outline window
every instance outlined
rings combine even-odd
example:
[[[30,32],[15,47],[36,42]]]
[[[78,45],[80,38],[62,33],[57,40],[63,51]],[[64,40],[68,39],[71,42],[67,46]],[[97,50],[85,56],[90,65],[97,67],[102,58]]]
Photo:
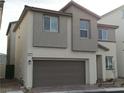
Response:
[[[89,36],[90,23],[89,21],[85,20],[80,20],[80,37],[83,38],[88,38]]]
[[[106,56],[106,69],[108,70],[112,70],[113,69],[112,60],[113,57],[111,56]]]
[[[44,30],[42,31],[47,32],[58,32],[58,17],[54,16],[50,16],[44,15]]]
[[[122,18],[124,18],[124,10],[122,10]]]
[[[100,29],[98,30],[99,36],[99,40],[108,40],[108,31],[105,29]]]

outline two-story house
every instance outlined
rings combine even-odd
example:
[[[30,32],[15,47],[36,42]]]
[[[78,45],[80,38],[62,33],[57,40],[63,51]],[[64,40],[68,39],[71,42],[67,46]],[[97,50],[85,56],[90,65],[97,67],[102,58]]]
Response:
[[[119,27],[113,25],[97,24],[97,22],[100,18],[99,16],[85,8],[81,6],[73,1],[71,1],[64,7],[60,11],[56,11],[26,6],[25,7],[22,13],[13,30],[16,34],[15,35],[15,78],[23,80],[25,87],[29,88],[42,86],[43,87],[52,86],[75,85],[96,84],[97,79],[101,79],[105,80],[111,78],[117,78],[117,72],[116,63],[117,65],[116,56],[115,29]],[[113,66],[114,68],[114,74],[113,71]]]
[[[118,76],[122,78],[124,77],[124,5],[121,6],[103,15],[99,21],[98,20],[99,23],[108,24],[118,25],[119,27],[116,32],[116,37],[117,51],[117,55],[118,69]]]

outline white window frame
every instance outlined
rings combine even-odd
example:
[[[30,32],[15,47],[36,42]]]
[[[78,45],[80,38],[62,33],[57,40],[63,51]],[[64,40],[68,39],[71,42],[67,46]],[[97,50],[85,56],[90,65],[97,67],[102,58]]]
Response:
[[[80,23],[82,21],[87,21],[89,24],[89,30],[88,28],[86,29],[81,29],[80,27],[80,37],[81,39],[85,38],[89,38],[90,25],[90,21],[88,20],[86,20],[80,19]],[[81,37],[81,30],[82,32],[86,31],[87,33],[87,37]]]
[[[99,40],[108,40],[108,30],[106,29],[100,29],[98,30],[101,35],[102,33],[101,37],[102,35],[101,39],[99,35]],[[105,34],[103,33],[106,33],[106,36],[104,36]],[[101,34],[100,32],[101,30]],[[105,37],[105,38],[104,39],[104,37]]]
[[[43,15],[43,32],[59,32],[59,20],[58,16],[45,15]],[[56,17],[57,19],[57,31],[52,31],[51,28],[51,17]],[[45,30],[44,25],[44,17],[46,16],[50,18],[50,30]]]
[[[113,70],[113,56],[106,56],[106,70]],[[111,62],[110,60],[111,57]]]

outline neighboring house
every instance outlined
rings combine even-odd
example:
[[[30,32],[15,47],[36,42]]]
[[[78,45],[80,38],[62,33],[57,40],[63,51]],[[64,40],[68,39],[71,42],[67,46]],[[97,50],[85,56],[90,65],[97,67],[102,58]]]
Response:
[[[98,48],[98,50],[96,54],[98,55],[96,55],[97,69],[97,77],[98,79],[102,79],[104,80],[114,78],[118,78],[117,63],[116,48],[116,42],[115,31],[118,27],[119,26],[110,25],[102,24],[98,24],[98,46],[101,48]]]
[[[1,53],[0,54],[0,79],[4,79],[5,78],[5,74],[6,62],[6,55]]]
[[[116,56],[116,50],[115,29],[118,27],[113,25],[97,24],[97,22],[100,18],[99,16],[83,7],[73,1],[71,1],[63,8],[59,11],[48,10],[44,9],[26,6],[23,11],[13,30],[16,34],[15,39],[15,78],[23,80],[26,88],[39,87],[39,86],[46,87],[51,86],[74,85],[95,84],[98,79],[102,79],[104,80],[112,78],[117,78],[117,70],[116,63],[117,65]],[[98,35],[99,32],[99,37]],[[114,66],[114,70],[113,69]]]
[[[15,32],[13,32],[14,27],[16,23],[17,22],[13,22],[9,23],[8,29],[6,34],[7,36],[7,64],[10,65],[14,65],[15,63]]]
[[[117,55],[118,69],[118,76],[120,77],[124,77],[124,5],[120,7],[116,9],[115,9],[112,11],[108,13],[107,13],[101,17],[101,19],[97,22],[105,24],[111,24],[119,26],[119,27],[116,32],[116,39],[117,43],[116,41],[117,47]]]
[[[4,4],[4,0],[0,0],[0,28],[1,26],[2,18],[3,8]]]

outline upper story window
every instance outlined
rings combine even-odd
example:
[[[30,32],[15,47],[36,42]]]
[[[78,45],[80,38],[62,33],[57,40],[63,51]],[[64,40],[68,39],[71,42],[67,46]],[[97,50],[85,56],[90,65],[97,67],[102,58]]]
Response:
[[[112,61],[113,57],[111,56],[106,56],[106,69],[108,70],[112,70],[113,69],[113,65]]]
[[[88,38],[89,36],[90,26],[90,22],[87,20],[80,20],[80,37],[83,38]]]
[[[98,35],[99,39],[100,40],[108,40],[108,30],[104,29],[100,29],[98,30],[99,36]]]
[[[52,16],[44,15],[43,20],[44,20],[43,24],[44,22],[44,30],[42,31],[47,32],[58,32],[58,17],[54,16]]]
[[[122,10],[122,18],[124,18],[124,10]]]

